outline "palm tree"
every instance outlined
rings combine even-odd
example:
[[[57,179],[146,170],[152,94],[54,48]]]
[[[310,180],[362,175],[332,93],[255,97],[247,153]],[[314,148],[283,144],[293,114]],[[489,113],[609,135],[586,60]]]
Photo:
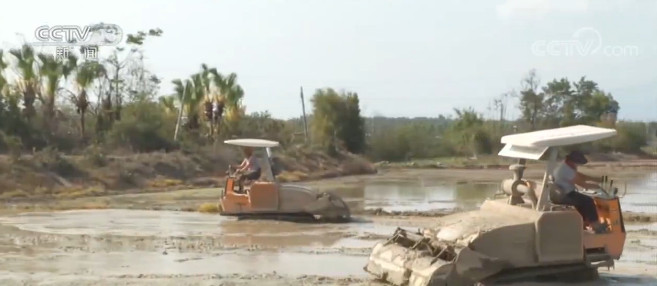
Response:
[[[193,74],[188,84],[187,90],[190,90],[191,93],[188,95],[187,100],[189,123],[188,127],[191,129],[196,130],[200,128],[201,112],[201,106],[206,96],[206,88],[204,85],[204,79],[201,73]]]
[[[24,114],[29,121],[36,113],[34,106],[34,102],[37,96],[38,88],[38,78],[34,68],[35,60],[35,56],[33,48],[25,43],[20,49],[11,49],[10,52],[18,61],[17,66],[20,78],[17,83],[19,89],[23,95]]]
[[[178,112],[178,108],[176,106],[177,95],[169,95],[167,96],[163,96],[159,97],[159,101],[160,105],[164,108],[165,113],[170,114],[175,114]]]
[[[179,79],[173,80],[175,95],[178,102],[182,104],[183,111],[187,116],[187,122],[185,123],[185,127],[191,130],[195,130],[200,127],[199,118],[199,108],[200,104],[203,100],[202,91],[202,86],[198,85],[201,78],[194,74],[191,79],[185,80],[185,82]]]
[[[8,82],[4,76],[4,70],[9,66],[5,62],[3,58],[4,54],[4,50],[0,49],[0,100],[4,95],[5,86],[9,83]]]
[[[70,55],[66,61],[57,60],[51,55],[39,54],[38,57],[41,63],[41,66],[39,72],[40,77],[45,78],[45,85],[43,93],[45,96],[41,98],[43,105],[46,123],[54,118],[56,107],[55,109],[56,96],[62,78],[66,81],[68,77],[75,68],[77,63],[77,59],[74,55]]]
[[[4,57],[4,52],[1,48],[0,51],[0,119],[2,119],[3,118],[6,101],[6,94],[8,87],[6,88],[8,82],[4,76],[4,71],[7,66],[8,65],[4,62],[3,55]],[[0,122],[0,129],[4,126],[3,122]]]
[[[41,65],[39,72],[40,76],[46,80],[44,90],[45,97],[42,98],[45,117],[45,123],[49,122],[54,117],[55,101],[55,95],[58,88],[59,82],[62,75],[62,67],[58,61],[52,55],[38,54]]]
[[[233,73],[226,77],[217,72],[216,68],[209,68],[206,64],[202,64],[200,72],[191,76],[191,78],[184,83],[187,87],[185,96],[183,96],[184,86],[182,80],[174,80],[173,82],[178,102],[183,102],[184,108],[183,112],[187,114],[188,119],[185,125],[189,130],[197,130],[201,126],[200,122],[203,117],[208,121],[210,131],[208,135],[211,137],[218,132],[219,124],[223,118],[224,110],[228,110],[228,120],[233,121],[238,120],[245,110],[241,106],[241,100],[244,94],[242,88],[236,84],[237,75]],[[161,99],[161,103],[166,105],[170,103],[166,99]],[[213,108],[214,104],[218,104],[217,109]]]
[[[243,115],[244,111],[241,101],[244,95],[244,92],[240,85],[236,83],[237,79],[237,75],[235,73],[231,73],[226,77],[221,78],[220,84],[221,100],[224,104],[227,111],[227,121],[237,121]]]
[[[81,136],[84,140],[85,132],[85,115],[88,109],[89,105],[87,90],[96,78],[103,77],[106,73],[103,65],[96,62],[86,62],[77,68],[75,81],[79,93],[74,98],[74,103],[76,106],[76,111],[80,116],[80,124]]]

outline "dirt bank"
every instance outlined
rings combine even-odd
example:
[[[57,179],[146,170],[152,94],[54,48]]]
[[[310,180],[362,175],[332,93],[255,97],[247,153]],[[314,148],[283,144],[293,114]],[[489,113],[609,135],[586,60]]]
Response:
[[[91,149],[81,155],[64,155],[52,150],[46,150],[16,158],[0,155],[0,200],[18,201],[25,200],[65,199],[78,197],[112,195],[130,193],[156,192],[197,187],[215,187],[221,185],[228,164],[237,164],[240,160],[239,154],[232,148],[223,147],[214,149],[202,148],[192,151],[159,152],[124,155],[106,155],[99,149]],[[296,181],[326,178],[348,175],[376,173],[376,169],[365,159],[354,154],[341,153],[333,157],[327,155],[320,151],[291,147],[276,155],[275,161],[283,171],[279,176],[281,181]]]

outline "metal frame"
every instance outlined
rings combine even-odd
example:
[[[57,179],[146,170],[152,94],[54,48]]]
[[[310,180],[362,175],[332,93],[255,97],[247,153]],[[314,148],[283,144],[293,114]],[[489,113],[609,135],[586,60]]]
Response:
[[[268,181],[278,184],[278,179],[274,176],[272,168],[273,161],[272,160],[273,157],[271,147],[279,146],[279,142],[269,140],[261,139],[253,139],[243,138],[241,139],[224,140],[225,145],[226,144],[243,147],[257,148],[256,155],[258,157],[258,161],[260,161],[261,167]],[[265,151],[263,155],[261,151],[258,151],[264,149]]]
[[[617,133],[615,129],[603,128],[584,125],[573,126],[542,130],[524,133],[508,135],[501,138],[501,143],[507,144],[497,155],[523,160],[527,159],[534,160],[539,160],[549,150],[547,163],[541,186],[541,193],[535,208],[538,211],[542,211],[549,210],[549,195],[548,184],[552,173],[556,165],[558,151],[555,147],[585,143],[612,137]]]
[[[548,209],[549,205],[548,203],[549,199],[549,193],[548,186],[549,178],[553,171],[556,165],[556,161],[558,153],[558,150],[555,148],[549,148],[550,150],[549,158],[547,164],[542,183],[542,190],[536,206],[536,210],[540,211],[544,211]]]

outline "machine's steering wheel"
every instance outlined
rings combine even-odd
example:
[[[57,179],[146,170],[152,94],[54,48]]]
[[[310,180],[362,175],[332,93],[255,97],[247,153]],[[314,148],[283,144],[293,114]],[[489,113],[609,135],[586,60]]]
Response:
[[[610,198],[612,197],[607,191],[602,188],[591,190],[590,190],[586,188],[584,190],[583,188],[583,193],[590,196],[592,195],[596,195],[605,198]]]
[[[231,165],[229,165],[227,170],[226,173],[230,178],[234,178],[236,177],[238,173],[237,170],[233,169],[233,166]]]

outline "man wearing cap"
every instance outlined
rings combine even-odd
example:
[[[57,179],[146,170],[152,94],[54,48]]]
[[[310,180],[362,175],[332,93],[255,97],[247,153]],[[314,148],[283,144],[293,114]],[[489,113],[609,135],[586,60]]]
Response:
[[[578,151],[572,151],[566,156],[565,160],[556,167],[553,172],[553,177],[556,185],[564,192],[560,203],[574,206],[584,219],[585,226],[589,226],[597,232],[603,232],[606,226],[598,222],[598,216],[595,204],[592,198],[577,191],[576,185],[588,189],[599,189],[600,185],[595,183],[600,183],[601,179],[585,175],[577,171],[577,167],[586,164],[588,161],[582,152]]]

